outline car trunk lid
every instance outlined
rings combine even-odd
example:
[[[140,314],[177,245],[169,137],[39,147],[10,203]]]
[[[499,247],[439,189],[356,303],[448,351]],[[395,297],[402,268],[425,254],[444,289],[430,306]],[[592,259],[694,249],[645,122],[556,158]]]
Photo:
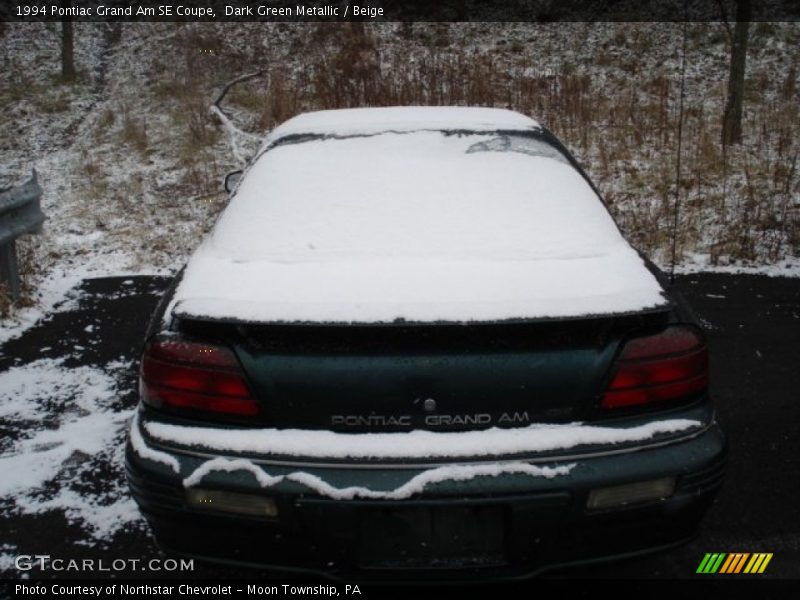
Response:
[[[665,313],[656,313],[564,321],[462,325],[403,325],[372,327],[238,325],[233,346],[261,408],[259,420],[268,427],[322,429],[349,432],[405,431],[416,429],[451,431],[486,428],[523,426],[535,422],[566,422],[589,419],[595,413],[620,341],[630,332],[665,321]]]

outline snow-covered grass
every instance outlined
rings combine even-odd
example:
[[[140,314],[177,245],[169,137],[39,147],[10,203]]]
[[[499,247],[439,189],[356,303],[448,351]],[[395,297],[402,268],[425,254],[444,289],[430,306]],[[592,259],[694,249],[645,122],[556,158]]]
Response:
[[[76,83],[64,84],[59,81],[59,40],[55,24],[21,24],[4,28],[0,54],[2,99],[6,108],[0,122],[3,143],[0,147],[0,186],[20,183],[36,168],[44,191],[42,206],[47,218],[43,234],[20,239],[21,269],[27,294],[22,306],[35,305],[14,315],[22,322],[29,322],[52,308],[58,293],[68,291],[78,276],[173,272],[208,230],[220,206],[222,194],[212,194],[181,183],[181,178],[197,175],[194,161],[182,158],[177,144],[182,140],[169,112],[144,105],[138,96],[149,62],[134,58],[141,38],[134,35],[117,40],[104,24],[76,23],[76,62],[81,72]],[[36,108],[40,98],[57,94],[67,99],[49,112]],[[208,174],[217,183],[218,173]]]
[[[789,277],[796,278],[800,277],[800,257],[787,257],[774,263],[760,264],[749,262],[740,262],[736,261],[730,264],[714,264],[712,257],[708,254],[690,253],[686,252],[682,263],[678,264],[675,269],[676,274],[684,274],[706,272],[733,274],[762,275],[773,277]],[[665,269],[669,270],[669,265],[662,265]]]
[[[675,191],[675,166],[682,32],[681,24],[649,23],[493,24],[489,23],[373,24],[358,30],[345,24],[201,23],[76,24],[77,82],[60,83],[58,24],[7,24],[0,35],[0,98],[5,106],[0,122],[0,186],[21,182],[36,166],[45,191],[44,209],[49,218],[44,235],[22,241],[28,303],[48,304],[34,294],[84,262],[98,264],[97,274],[175,269],[195,249],[225,201],[220,178],[258,150],[260,136],[296,113],[315,109],[383,105],[474,105],[510,107],[535,118],[562,138],[593,176],[626,235],[660,264],[669,263]],[[800,23],[752,24],[745,97],[744,143],[723,153],[719,141],[730,43],[723,24],[693,22],[687,26],[686,87],[678,249],[679,263],[694,255],[707,255],[708,266],[795,265],[800,244],[797,158],[800,153],[800,106],[796,66],[800,58]],[[254,135],[240,136],[208,109],[222,86],[236,77],[263,69],[263,74],[231,88],[222,105],[233,125]]]

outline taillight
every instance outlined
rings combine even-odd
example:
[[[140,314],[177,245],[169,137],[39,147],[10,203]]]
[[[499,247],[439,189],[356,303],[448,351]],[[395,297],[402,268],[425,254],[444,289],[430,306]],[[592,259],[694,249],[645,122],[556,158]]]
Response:
[[[601,408],[612,409],[687,398],[706,390],[708,383],[708,350],[701,333],[691,326],[671,326],[659,334],[628,340],[614,367],[614,374],[601,402]]]
[[[258,404],[251,395],[236,358],[230,349],[213,345],[186,341],[156,338],[147,344],[142,359],[140,377],[140,386],[143,400],[147,405],[182,410],[190,410],[241,416],[253,416],[259,413]]]

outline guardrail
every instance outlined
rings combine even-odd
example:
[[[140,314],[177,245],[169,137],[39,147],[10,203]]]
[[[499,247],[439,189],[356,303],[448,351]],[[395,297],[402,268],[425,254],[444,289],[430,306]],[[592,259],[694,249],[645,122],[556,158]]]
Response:
[[[30,179],[22,185],[0,192],[0,283],[6,284],[8,293],[12,300],[16,300],[20,293],[20,281],[17,262],[16,240],[19,236],[30,233],[40,233],[45,218],[40,205],[42,190],[38,183],[36,171],[34,170]]]

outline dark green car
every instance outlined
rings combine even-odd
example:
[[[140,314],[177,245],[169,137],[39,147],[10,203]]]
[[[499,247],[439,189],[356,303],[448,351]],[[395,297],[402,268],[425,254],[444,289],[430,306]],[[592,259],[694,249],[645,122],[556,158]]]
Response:
[[[670,547],[689,539],[722,482],[726,441],[716,422],[708,391],[708,348],[692,313],[657,268],[626,243],[587,176],[553,135],[530,118],[506,110],[470,108],[387,108],[326,111],[298,116],[273,130],[235,189],[228,208],[167,293],[150,325],[141,361],[141,403],[130,433],[125,459],[131,490],[161,546],[170,552],[224,562],[317,573],[333,577],[506,578],[528,576],[559,565],[623,556]]]

